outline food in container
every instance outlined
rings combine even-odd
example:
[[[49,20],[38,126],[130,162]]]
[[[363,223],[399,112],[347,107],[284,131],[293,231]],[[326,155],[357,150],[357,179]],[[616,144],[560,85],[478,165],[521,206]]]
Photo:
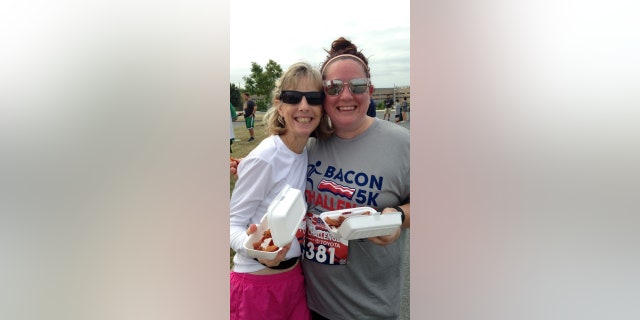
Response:
[[[290,243],[294,239],[296,231],[302,221],[306,211],[306,205],[301,191],[297,189],[293,188],[289,185],[285,186],[270,204],[265,214],[257,226],[257,231],[249,236],[243,244],[249,257],[254,258],[274,259],[281,248]],[[259,247],[253,247],[257,243]],[[273,246],[277,247],[276,250]]]

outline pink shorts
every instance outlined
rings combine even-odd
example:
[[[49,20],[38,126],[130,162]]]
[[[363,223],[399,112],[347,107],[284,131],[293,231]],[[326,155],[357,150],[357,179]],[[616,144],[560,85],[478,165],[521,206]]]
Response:
[[[293,269],[283,273],[267,275],[256,275],[245,273],[238,273],[231,271],[230,276],[230,320],[311,320],[310,312],[307,305],[303,273],[299,262]]]

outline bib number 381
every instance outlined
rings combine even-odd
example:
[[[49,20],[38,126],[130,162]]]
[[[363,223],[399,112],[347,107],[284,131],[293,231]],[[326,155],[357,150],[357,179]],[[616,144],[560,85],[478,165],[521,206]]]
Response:
[[[326,229],[319,217],[309,214],[307,221],[307,230],[304,247],[304,258],[318,263],[330,265],[341,265],[347,263],[348,249],[348,241],[335,238],[330,231]]]
[[[338,262],[335,259],[335,247],[328,247],[324,245],[320,244],[315,244],[311,242],[307,242],[307,248],[305,254],[305,258],[309,260],[314,260],[317,262],[325,264],[334,264]]]

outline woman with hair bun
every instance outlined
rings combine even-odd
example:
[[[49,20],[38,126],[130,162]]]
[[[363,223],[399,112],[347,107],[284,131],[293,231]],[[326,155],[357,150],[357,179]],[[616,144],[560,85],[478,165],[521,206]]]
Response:
[[[333,42],[326,58],[321,67],[322,84],[324,95],[323,109],[330,119],[332,134],[328,139],[310,138],[307,147],[309,163],[306,172],[306,198],[308,205],[306,233],[304,240],[302,266],[305,281],[307,302],[313,320],[395,320],[399,318],[403,279],[402,266],[404,259],[404,248],[410,223],[410,157],[409,132],[406,128],[384,120],[367,116],[367,111],[374,88],[372,82],[367,58],[347,39],[341,37]],[[384,214],[391,212],[401,212],[402,225],[390,235],[348,241],[335,239],[320,220],[319,215],[324,212],[363,206],[372,207]],[[230,173],[236,174],[233,162],[230,167]]]
[[[308,146],[309,158],[306,195],[309,206],[304,252],[303,267],[307,291],[307,302],[314,319],[349,320],[374,320],[395,319],[399,318],[403,279],[402,267],[405,243],[410,222],[410,201],[409,131],[405,128],[384,120],[367,116],[367,111],[374,88],[372,83],[367,59],[351,41],[341,37],[333,42],[321,69],[325,97],[323,107],[331,122],[334,134],[326,140],[310,139]],[[329,237],[329,231],[317,219],[322,212],[361,206],[373,207],[384,214],[390,212],[402,212],[402,224],[392,235],[346,241]]]

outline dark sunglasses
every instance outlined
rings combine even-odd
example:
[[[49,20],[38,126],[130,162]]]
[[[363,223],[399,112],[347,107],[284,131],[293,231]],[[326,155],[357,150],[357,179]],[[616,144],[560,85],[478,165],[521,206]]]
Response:
[[[352,79],[348,82],[350,93],[357,94],[362,94],[369,88],[370,82],[368,78],[356,78]],[[342,92],[345,85],[342,80],[334,79],[336,80],[327,80],[323,82],[323,86],[325,91],[327,95],[334,96],[338,95]]]
[[[324,96],[324,93],[320,91],[310,92],[304,92],[288,90],[286,91],[282,91],[280,95],[280,100],[288,104],[297,104],[301,102],[303,95],[306,99],[306,100],[309,105],[322,105]]]

